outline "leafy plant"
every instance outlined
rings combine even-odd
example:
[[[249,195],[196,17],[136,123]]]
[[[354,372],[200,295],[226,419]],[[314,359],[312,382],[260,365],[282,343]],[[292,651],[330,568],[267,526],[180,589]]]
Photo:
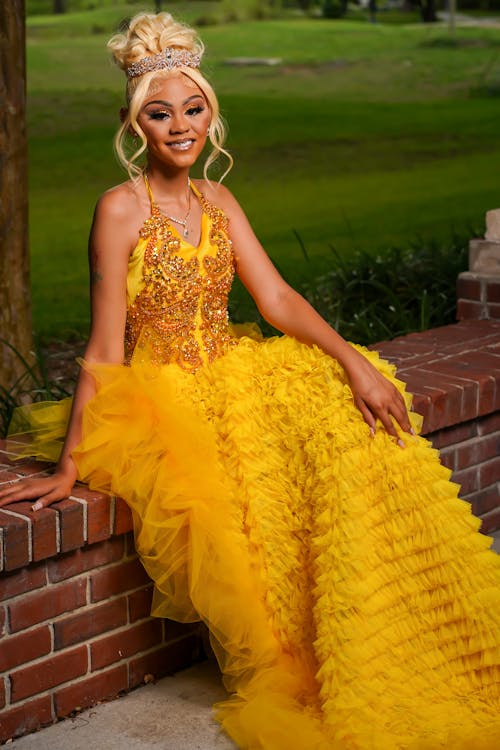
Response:
[[[330,245],[333,261],[331,270],[305,283],[302,289],[305,296],[324,318],[346,338],[362,344],[368,344],[416,331],[420,331],[455,321],[457,275],[467,267],[468,241],[472,233],[465,238],[454,235],[448,243],[415,240],[407,247],[388,247],[374,256],[365,251],[357,251],[349,256],[341,255]],[[307,252],[299,236],[296,236],[307,259]]]
[[[21,375],[7,388],[0,385],[0,437],[4,437],[7,433],[8,428],[14,409],[26,403],[58,400],[72,394],[72,381],[71,377],[57,378],[50,377],[47,367],[47,359],[42,353],[40,347],[36,344],[34,361],[31,365],[7,340],[0,338],[0,344],[10,349],[20,362],[23,368]]]

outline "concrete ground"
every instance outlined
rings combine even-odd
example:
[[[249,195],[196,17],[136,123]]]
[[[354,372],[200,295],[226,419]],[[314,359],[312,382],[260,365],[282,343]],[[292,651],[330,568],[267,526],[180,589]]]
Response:
[[[97,706],[42,730],[18,739],[11,743],[14,750],[120,750],[235,750],[236,746],[222,733],[212,718],[212,704],[226,696],[215,661],[207,661],[176,674],[139,688],[120,698]]]
[[[212,717],[212,704],[226,697],[215,661],[207,661],[193,667],[140,688],[116,700],[101,704],[80,714],[74,718],[67,719],[33,734],[12,741],[13,750],[90,750],[95,747],[104,750],[188,750],[236,750],[236,746],[220,732]],[[494,549],[500,553],[500,531],[494,535]]]

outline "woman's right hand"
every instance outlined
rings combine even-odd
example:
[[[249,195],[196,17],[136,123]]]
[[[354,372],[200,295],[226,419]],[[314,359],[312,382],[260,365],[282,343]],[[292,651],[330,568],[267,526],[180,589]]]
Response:
[[[72,467],[65,469],[57,467],[52,475],[41,477],[27,477],[4,484],[0,488],[0,508],[19,501],[37,499],[31,508],[35,511],[44,508],[55,502],[68,498],[71,492],[76,479],[76,469]]]

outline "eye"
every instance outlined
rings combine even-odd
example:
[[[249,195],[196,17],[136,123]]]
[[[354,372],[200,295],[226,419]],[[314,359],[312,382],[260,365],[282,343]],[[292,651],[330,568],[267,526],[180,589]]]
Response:
[[[205,108],[201,105],[197,105],[192,107],[191,107],[185,112],[190,116],[195,116],[200,113],[204,111]]]
[[[170,114],[166,111],[156,111],[154,112],[150,112],[149,115],[150,119],[157,120],[164,120],[168,118]]]

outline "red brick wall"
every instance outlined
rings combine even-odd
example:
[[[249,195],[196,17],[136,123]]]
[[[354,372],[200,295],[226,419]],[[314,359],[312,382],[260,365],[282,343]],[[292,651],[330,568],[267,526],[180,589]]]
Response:
[[[188,665],[200,652],[199,628],[149,618],[151,587],[133,551],[130,513],[123,501],[75,486],[72,498],[33,514],[29,503],[17,504],[0,512],[1,557],[0,602],[0,740],[30,732],[37,727],[140,684],[146,674],[162,675]],[[414,395],[414,409],[424,415],[424,432],[442,452],[443,462],[453,470],[454,479],[462,483],[462,495],[471,502],[473,511],[483,519],[483,527],[487,532],[500,527],[500,321],[472,320],[379,344],[375,348],[398,365],[400,376]],[[48,467],[28,460],[14,467],[6,461],[0,465],[0,483]]]
[[[469,272],[462,272],[457,279],[457,320],[474,319],[500,319],[500,280],[498,276]]]
[[[453,471],[452,477],[461,487],[461,496],[471,502],[473,512],[483,520],[482,531],[489,532],[500,528],[500,320],[477,319],[397,338],[374,347],[398,366],[398,374],[413,395],[414,410],[424,416],[423,433],[441,453],[442,462]]]
[[[130,513],[122,501],[76,486],[73,498],[33,514],[27,504],[19,504],[0,512],[3,571],[0,578],[0,717],[0,742],[24,734],[73,712],[142,684],[146,675],[160,676],[191,664],[200,655],[201,643],[199,625],[185,625],[149,617],[152,586],[134,552]],[[0,482],[45,468],[34,462],[25,462],[14,469],[5,462],[0,470]]]
[[[500,528],[500,413],[498,412],[454,426],[440,430],[428,436],[432,441],[434,447],[440,450],[442,463],[452,470],[454,481],[461,485],[461,496],[470,502],[474,514],[482,519],[482,531],[489,533]]]

